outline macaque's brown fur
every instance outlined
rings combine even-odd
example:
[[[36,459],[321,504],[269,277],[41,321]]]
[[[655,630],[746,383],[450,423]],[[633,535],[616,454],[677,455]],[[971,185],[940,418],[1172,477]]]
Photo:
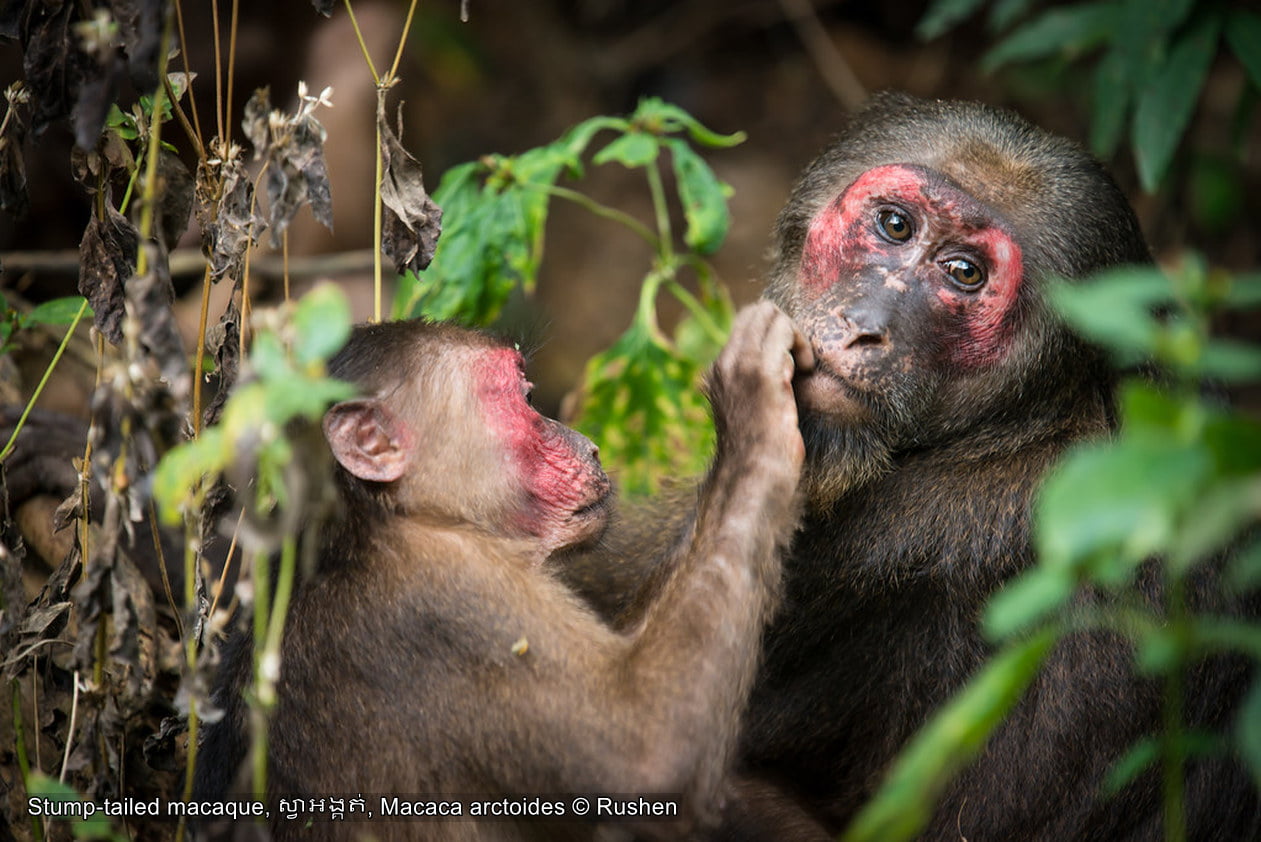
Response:
[[[530,408],[519,353],[482,335],[453,327],[412,322],[359,327],[332,365],[332,374],[359,384],[365,397],[334,406],[325,417],[325,433],[337,462],[343,511],[323,542],[317,573],[295,594],[284,639],[276,711],[269,732],[269,791],[275,796],[380,794],[505,797],[576,793],[675,793],[683,813],[676,822],[642,824],[642,833],[673,838],[716,819],[764,624],[779,596],[780,552],[796,522],[795,492],[803,451],[790,384],[796,362],[808,368],[809,354],[782,313],[765,302],[744,312],[711,376],[709,390],[720,428],[718,455],[660,578],[633,628],[616,631],[594,614],[555,574],[569,552],[598,540],[608,514],[609,486],[589,441]],[[588,838],[595,832],[594,822],[460,822],[274,823],[277,838],[353,839],[352,829],[381,839]],[[249,647],[239,640],[229,657],[217,699],[227,713],[204,739],[197,789],[203,797],[227,791],[244,754]]]

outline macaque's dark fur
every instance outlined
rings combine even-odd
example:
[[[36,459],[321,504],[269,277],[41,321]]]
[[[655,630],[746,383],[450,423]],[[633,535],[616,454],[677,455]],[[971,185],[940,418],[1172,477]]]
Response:
[[[940,380],[934,392],[901,400],[867,427],[841,425],[803,408],[807,513],[785,563],[787,587],[783,606],[765,636],[764,662],[751,698],[740,755],[749,798],[732,797],[722,839],[782,839],[794,815],[796,839],[835,836],[874,792],[901,747],[992,653],[977,627],[983,605],[1005,580],[1032,564],[1030,504],[1047,471],[1071,444],[1112,430],[1114,376],[1101,355],[1065,331],[1042,300],[1043,285],[1053,274],[1077,279],[1107,266],[1150,260],[1136,219],[1119,190],[1096,162],[1073,144],[1040,131],[1014,115],[976,104],[930,102],[882,95],[805,172],[780,217],[768,296],[791,315],[811,305],[798,291],[802,250],[811,220],[863,172],[880,165],[900,163],[932,167],[1005,217],[1024,253],[1025,277],[1016,306],[1019,327],[1008,355],[978,374]],[[1160,777],[1149,772],[1112,798],[1099,794],[1103,777],[1137,740],[1160,731],[1160,689],[1154,681],[1135,678],[1132,647],[1105,633],[1065,639],[979,759],[946,790],[922,839],[1047,842],[1157,841],[1161,836]],[[1228,841],[1261,838],[1261,816],[1254,784],[1231,756],[1191,760],[1186,783],[1189,839]],[[1186,719],[1191,730],[1230,731],[1249,670],[1236,659],[1202,661],[1186,679]],[[596,605],[616,618],[635,597],[634,573],[611,572],[595,557],[571,574]],[[1226,612],[1256,609],[1226,604],[1206,573],[1190,596],[1197,608]],[[659,526],[650,513],[637,516],[611,542],[640,547]],[[1140,583],[1155,605],[1161,599],[1149,570]]]
[[[716,367],[711,392],[717,414],[731,420],[711,473],[656,580],[634,627],[615,632],[554,575],[566,552],[538,559],[535,542],[499,523],[447,522],[419,510],[416,497],[442,497],[453,483],[470,484],[489,504],[505,495],[511,476],[405,476],[393,483],[368,483],[338,465],[342,512],[323,540],[317,573],[295,593],[285,634],[278,705],[269,732],[269,792],[279,795],[397,794],[505,797],[575,793],[677,793],[683,818],[639,828],[647,836],[673,838],[718,819],[742,709],[756,668],[759,636],[779,594],[780,555],[798,515],[793,493],[803,452],[784,358],[794,333],[784,316],[764,303]],[[456,429],[469,448],[497,448],[475,415],[463,415],[479,382],[467,364],[503,347],[481,335],[450,327],[403,323],[361,327],[331,365],[332,375],[353,381],[388,408],[416,414],[402,420],[421,441],[436,424]],[[381,839],[585,839],[597,832],[595,823],[422,821],[348,825],[329,822],[274,824],[278,838],[341,839],[365,832]],[[227,714],[204,738],[197,780],[198,798],[228,792],[246,751],[247,710],[240,693],[248,685],[250,645],[239,637],[230,649],[216,699]],[[752,395],[768,410],[749,415],[738,402]]]

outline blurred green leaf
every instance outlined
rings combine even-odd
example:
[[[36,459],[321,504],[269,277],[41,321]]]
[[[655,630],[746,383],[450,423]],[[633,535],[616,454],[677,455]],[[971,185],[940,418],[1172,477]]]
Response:
[[[937,37],[971,15],[983,4],[984,0],[935,0],[929,7],[917,25],[915,31],[916,36],[923,40],[930,40]]]
[[[20,328],[26,328],[36,324],[57,325],[69,325],[75,321],[85,303],[85,299],[80,296],[71,296],[51,300],[39,304],[21,318]],[[84,317],[92,317],[93,311],[89,305],[83,312]]]
[[[988,23],[989,31],[995,33],[1003,31],[1012,25],[1034,5],[1035,0],[997,0],[991,7]]]
[[[351,314],[348,299],[341,289],[330,283],[318,285],[300,299],[294,312],[293,323],[296,333],[294,344],[294,354],[299,365],[308,365],[315,362],[327,360],[343,346],[349,337],[351,329]]]
[[[1197,25],[1174,45],[1161,69],[1147,80],[1138,97],[1132,132],[1132,141],[1141,180],[1146,190],[1154,191],[1164,177],[1183,134],[1193,114],[1215,53],[1221,21],[1219,16],[1204,16]]]
[[[720,247],[729,229],[730,217],[727,204],[730,188],[718,180],[714,173],[698,154],[681,139],[669,139],[664,142],[670,147],[680,197],[687,225],[684,239],[688,246],[700,254],[710,254]]]
[[[126,842],[127,837],[112,827],[108,818],[98,803],[96,812],[89,818],[73,818],[67,819],[72,837],[81,840],[105,840],[109,842]],[[26,780],[27,795],[57,802],[89,801],[70,786],[36,771]]]
[[[1059,54],[1078,54],[1099,46],[1114,30],[1119,18],[1117,5],[1110,3],[1086,3],[1073,6],[1052,8],[1039,17],[1018,28],[983,57],[981,65],[983,71],[989,73],[1006,63],[1029,60]]]
[[[1012,643],[1000,652],[919,732],[899,755],[889,775],[874,798],[866,804],[841,838],[847,842],[900,842],[914,838],[928,822],[934,804],[951,778],[979,754],[989,737],[1034,678],[1058,637],[1055,630],[1047,629],[1028,639]]]
[[[1160,756],[1160,744],[1155,737],[1145,737],[1133,745],[1129,750],[1110,770],[1104,781],[1102,789],[1104,793],[1114,795],[1120,792],[1123,788],[1158,761]]]
[[[1121,138],[1132,95],[1132,85],[1129,75],[1129,68],[1123,54],[1114,50],[1107,53],[1097,64],[1093,81],[1093,103],[1090,142],[1091,150],[1102,159],[1110,158],[1115,152]]]
[[[1255,12],[1243,9],[1232,10],[1225,32],[1226,39],[1235,55],[1244,66],[1253,85],[1261,89],[1261,16]]]
[[[1261,378],[1261,348],[1236,341],[1224,339],[1214,339],[1206,344],[1198,361],[1197,370],[1203,377],[1214,379],[1229,383],[1255,381]]]
[[[1242,593],[1261,585],[1261,540],[1255,540],[1236,555],[1231,558],[1227,568],[1226,581],[1235,592]]]
[[[1053,305],[1071,326],[1083,334],[1086,338],[1112,350],[1123,365],[1149,357],[1156,347],[1161,328],[1154,315],[1155,308],[1167,302],[1172,297],[1168,281],[1155,267],[1128,267],[1105,273],[1083,283],[1058,282],[1049,286],[1048,297]]]
[[[1068,570],[1038,565],[1007,584],[992,598],[985,608],[983,626],[988,637],[994,640],[1001,640],[1025,630],[1064,606],[1073,595],[1076,581]]]
[[[1035,544],[1043,564],[1051,568],[1086,569],[1112,583],[1122,582],[1134,565],[1169,544],[1180,521],[1178,515],[1203,487],[1212,462],[1203,449],[1148,440],[1136,441],[1124,437],[1112,443],[1095,443],[1075,448],[1048,478],[1035,504]]]
[[[632,116],[632,122],[657,135],[662,135],[681,131],[685,131],[694,143],[711,148],[728,148],[742,143],[748,137],[743,131],[726,135],[720,134],[707,128],[684,109],[655,97],[648,97],[641,100],[636,111]]]
[[[1252,687],[1246,697],[1238,715],[1238,745],[1241,757],[1247,765],[1257,786],[1261,789],[1261,677],[1254,678]]]
[[[597,153],[592,160],[598,165],[617,161],[628,168],[644,167],[656,160],[659,150],[659,144],[657,138],[645,132],[634,131],[623,135],[615,139]]]

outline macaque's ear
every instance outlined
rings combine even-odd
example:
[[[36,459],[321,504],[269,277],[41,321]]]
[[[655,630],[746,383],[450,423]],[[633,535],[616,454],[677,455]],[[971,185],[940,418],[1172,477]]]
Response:
[[[363,480],[385,482],[397,480],[406,472],[410,458],[409,438],[405,426],[389,408],[377,400],[360,399],[338,403],[327,411],[323,420],[323,431],[335,458],[350,473]]]

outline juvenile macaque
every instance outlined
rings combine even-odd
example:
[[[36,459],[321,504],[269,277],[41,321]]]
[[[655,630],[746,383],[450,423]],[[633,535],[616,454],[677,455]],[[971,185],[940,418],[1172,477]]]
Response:
[[[742,313],[708,383],[719,431],[718,453],[686,526],[658,569],[663,572],[640,592],[641,610],[632,628],[614,631],[556,576],[567,552],[599,542],[610,514],[610,487],[591,441],[532,409],[521,353],[479,333],[420,321],[362,326],[331,364],[331,374],[358,384],[364,396],[331,407],[322,425],[336,463],[342,513],[323,539],[317,573],[296,592],[285,631],[275,714],[269,730],[269,790],[275,797],[351,794],[502,796],[580,793],[673,793],[683,811],[674,822],[642,824],[638,832],[672,838],[716,820],[762,633],[779,595],[780,553],[796,522],[795,490],[804,453],[791,386],[794,370],[810,366],[810,353],[780,310],[764,302]],[[276,838],[342,839],[369,832],[379,839],[588,838],[598,825],[566,815],[558,821],[311,823],[274,823]],[[204,798],[227,791],[246,750],[243,692],[250,650],[237,642],[217,698],[227,713],[204,738],[196,788]]]

